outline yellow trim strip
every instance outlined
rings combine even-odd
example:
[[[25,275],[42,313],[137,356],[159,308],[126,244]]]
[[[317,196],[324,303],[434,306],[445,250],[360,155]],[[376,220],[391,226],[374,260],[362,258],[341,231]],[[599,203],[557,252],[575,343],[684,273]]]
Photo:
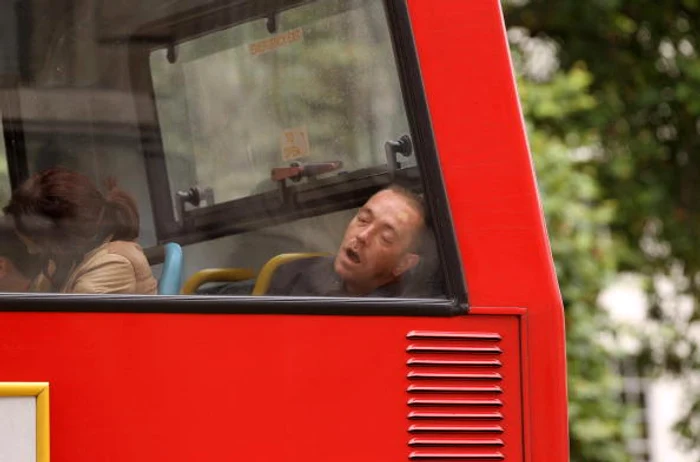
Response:
[[[48,384],[37,397],[37,450],[37,462],[50,462],[50,417],[49,394],[49,389]]]
[[[50,462],[50,425],[49,402],[49,383],[45,382],[0,382],[0,397],[19,397],[36,396],[36,452],[37,462]]]
[[[38,382],[0,382],[0,396],[9,397],[37,396],[44,391],[44,389],[48,387],[48,383]]]

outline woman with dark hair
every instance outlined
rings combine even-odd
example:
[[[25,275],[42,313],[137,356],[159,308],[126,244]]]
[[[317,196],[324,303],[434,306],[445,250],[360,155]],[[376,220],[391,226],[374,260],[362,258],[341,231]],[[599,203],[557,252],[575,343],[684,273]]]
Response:
[[[134,240],[139,236],[139,216],[137,206],[133,198],[110,181],[105,197],[85,175],[61,168],[54,168],[34,175],[15,190],[9,203],[4,209],[5,213],[13,217],[17,234],[25,243],[30,252],[40,254],[44,260],[44,268],[34,285],[35,290],[65,293],[111,293],[156,294],[157,284],[143,251]]]

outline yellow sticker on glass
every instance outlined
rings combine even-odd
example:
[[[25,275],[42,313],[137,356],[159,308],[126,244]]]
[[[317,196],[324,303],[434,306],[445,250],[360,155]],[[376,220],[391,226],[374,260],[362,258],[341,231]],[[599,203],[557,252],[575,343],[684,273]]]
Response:
[[[291,128],[283,130],[280,138],[282,156],[283,160],[287,161],[309,156],[310,150],[307,127],[301,127]]]

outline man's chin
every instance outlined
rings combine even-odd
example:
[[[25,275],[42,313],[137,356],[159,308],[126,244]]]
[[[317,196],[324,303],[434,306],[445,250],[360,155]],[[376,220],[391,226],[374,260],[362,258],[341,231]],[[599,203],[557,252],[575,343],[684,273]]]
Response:
[[[359,269],[356,264],[350,261],[343,257],[340,256],[335,259],[334,265],[334,270],[340,277],[344,281],[352,280],[356,278],[354,277]]]
[[[343,261],[343,257],[341,256],[337,256],[334,262],[334,271],[343,279],[345,279],[348,275],[348,273],[347,262]]]

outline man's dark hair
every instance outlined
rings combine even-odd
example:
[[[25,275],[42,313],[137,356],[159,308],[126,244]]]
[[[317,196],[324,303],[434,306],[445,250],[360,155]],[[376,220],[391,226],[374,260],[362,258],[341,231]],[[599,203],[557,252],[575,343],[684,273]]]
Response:
[[[41,269],[41,262],[39,256],[30,254],[24,244],[17,235],[11,222],[6,219],[0,219],[0,257],[4,257],[11,261],[14,267],[27,278],[31,278],[37,275]]]
[[[426,223],[427,211],[424,200],[422,196],[403,186],[398,184],[392,184],[385,188],[385,190],[389,190],[394,192],[402,196],[407,199],[409,203],[420,215],[423,220],[424,224]]]

